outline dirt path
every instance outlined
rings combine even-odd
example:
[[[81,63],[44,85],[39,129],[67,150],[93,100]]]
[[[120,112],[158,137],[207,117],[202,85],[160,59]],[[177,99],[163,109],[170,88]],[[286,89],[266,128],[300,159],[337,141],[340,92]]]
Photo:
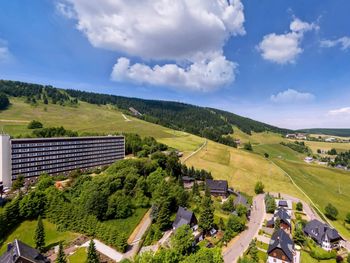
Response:
[[[207,144],[207,140],[205,140],[203,144],[196,150],[193,152],[188,156],[181,161],[183,164],[189,159],[192,157],[204,148]]]
[[[0,119],[0,122],[4,122],[17,123],[27,123],[30,121],[22,120],[14,120]]]

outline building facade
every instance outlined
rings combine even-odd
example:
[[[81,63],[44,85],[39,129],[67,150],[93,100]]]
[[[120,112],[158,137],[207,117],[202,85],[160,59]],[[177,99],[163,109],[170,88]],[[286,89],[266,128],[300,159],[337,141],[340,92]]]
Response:
[[[67,173],[67,172],[79,169],[81,170],[108,165],[125,157],[125,136],[82,137],[41,138],[15,139],[11,139],[6,135],[0,135],[0,148],[1,152],[0,169],[0,181],[6,186],[10,186],[12,180],[15,180],[20,174],[27,178],[34,178],[45,173],[50,175]]]

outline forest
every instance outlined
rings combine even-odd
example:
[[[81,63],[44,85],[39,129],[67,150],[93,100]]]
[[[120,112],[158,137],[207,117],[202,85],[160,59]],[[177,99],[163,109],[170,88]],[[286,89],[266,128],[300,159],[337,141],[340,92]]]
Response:
[[[269,131],[283,134],[289,132],[287,129],[282,129],[225,111],[182,103],[177,102],[149,100],[134,98],[129,98],[120,96],[88,92],[70,89],[65,90],[59,89],[49,86],[12,81],[0,80],[0,91],[8,96],[21,97],[26,97],[28,103],[35,104],[37,100],[41,100],[47,103],[58,103],[64,105],[67,103],[74,105],[78,103],[78,100],[98,105],[104,105],[109,104],[114,105],[126,113],[130,113],[129,108],[133,107],[142,114],[135,117],[170,128],[187,132],[207,138],[220,143],[235,147],[236,145],[232,137],[227,135],[233,134],[233,126],[236,126],[246,133]]]

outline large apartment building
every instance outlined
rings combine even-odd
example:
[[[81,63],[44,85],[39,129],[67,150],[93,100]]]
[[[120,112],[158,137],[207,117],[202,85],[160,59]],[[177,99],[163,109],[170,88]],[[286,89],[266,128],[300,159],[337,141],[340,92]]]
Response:
[[[51,174],[60,174],[79,169],[83,170],[90,168],[108,165],[125,157],[125,136],[82,137],[42,138],[12,139],[7,135],[0,135],[0,181],[5,186],[11,186],[11,182],[16,179],[20,174],[27,178],[34,178],[44,173]]]

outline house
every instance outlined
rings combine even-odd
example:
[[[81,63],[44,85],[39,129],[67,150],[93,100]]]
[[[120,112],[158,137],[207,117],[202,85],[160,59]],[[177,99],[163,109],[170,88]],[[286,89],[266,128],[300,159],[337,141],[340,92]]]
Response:
[[[226,180],[215,180],[207,179],[206,181],[206,185],[208,188],[212,196],[218,196],[227,197],[228,193],[228,184]]]
[[[300,253],[296,251],[295,250],[293,241],[287,233],[281,229],[280,229],[274,233],[271,238],[267,252],[268,254],[268,258],[267,262],[270,263],[299,263],[300,259]]]
[[[308,163],[312,163],[313,161],[313,157],[305,157],[304,161]]]
[[[283,208],[287,210],[292,210],[292,204],[291,200],[276,199],[276,207],[279,208]]]
[[[292,139],[295,139],[297,135],[295,134],[288,134],[287,133],[286,138]]]
[[[328,137],[330,138],[326,138],[325,141],[326,142],[336,142],[337,141],[336,138],[332,137]]]
[[[241,140],[239,139],[234,139],[234,141],[237,146],[241,145]]]
[[[195,217],[194,213],[186,208],[180,206],[178,209],[175,220],[172,225],[174,230],[175,230],[181,226],[184,225],[188,225],[192,228],[196,226],[198,222],[196,217]]]
[[[251,211],[251,207],[249,203],[248,202],[247,198],[243,196],[243,195],[238,192],[234,194],[238,195],[237,196],[233,202],[233,203],[236,208],[238,205],[242,205],[246,207],[247,209],[247,217],[249,218]]]
[[[194,178],[187,176],[183,176],[182,179],[183,184],[185,189],[187,189],[192,188],[195,180]]]
[[[274,228],[276,220],[279,219],[280,221],[280,228],[287,232],[287,233],[291,233],[292,226],[291,221],[291,216],[289,212],[285,209],[280,207],[278,210],[276,210],[272,219],[268,221],[267,220],[266,226],[270,228]]]
[[[8,244],[7,249],[7,251],[1,256],[0,257],[0,262],[3,263],[48,263],[51,261],[50,260],[46,258],[46,257],[39,253],[39,251],[27,245],[19,240],[15,239],[13,243]]]
[[[311,238],[320,246],[325,250],[329,251],[333,249],[337,249],[340,248],[340,242],[344,240],[343,239],[336,230],[330,227],[330,226],[315,219],[306,224],[304,228],[304,233]]]
[[[297,135],[296,133],[296,139],[301,140],[307,140],[307,135],[302,133],[298,133]]]

